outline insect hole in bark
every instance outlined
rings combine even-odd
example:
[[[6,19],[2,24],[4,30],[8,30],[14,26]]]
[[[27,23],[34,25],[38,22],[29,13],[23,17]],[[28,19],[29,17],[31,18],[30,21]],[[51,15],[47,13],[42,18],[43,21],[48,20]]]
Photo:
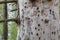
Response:
[[[47,19],[46,18],[44,22],[47,23],[50,21]]]

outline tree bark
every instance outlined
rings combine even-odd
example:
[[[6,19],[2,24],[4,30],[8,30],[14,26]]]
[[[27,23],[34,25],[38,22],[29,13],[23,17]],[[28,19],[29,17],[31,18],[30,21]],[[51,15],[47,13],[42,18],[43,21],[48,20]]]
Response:
[[[20,16],[21,24],[17,26],[20,26],[18,27],[18,31],[17,40],[60,40],[60,32],[59,19],[59,9],[58,11],[59,7],[58,1],[59,2],[58,0],[36,0],[32,2],[29,0],[18,0],[19,4]]]

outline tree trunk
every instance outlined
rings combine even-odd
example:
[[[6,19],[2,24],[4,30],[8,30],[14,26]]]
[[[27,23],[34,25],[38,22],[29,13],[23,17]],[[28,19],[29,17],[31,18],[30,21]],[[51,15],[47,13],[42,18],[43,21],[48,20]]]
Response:
[[[31,0],[18,0],[19,2],[20,18],[21,22],[21,24],[17,26],[20,26],[18,27],[18,31],[17,40],[60,40],[60,32],[59,27],[60,29],[59,24],[59,9],[58,11],[59,7],[58,0],[33,0],[35,1]]]

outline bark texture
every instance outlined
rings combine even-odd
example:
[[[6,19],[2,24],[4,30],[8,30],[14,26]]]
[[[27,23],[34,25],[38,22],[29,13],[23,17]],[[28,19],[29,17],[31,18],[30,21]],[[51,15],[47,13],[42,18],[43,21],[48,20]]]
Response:
[[[59,20],[59,12],[58,7],[59,9],[58,0],[38,0],[31,2],[28,0],[18,0],[19,2],[20,16],[21,24],[17,26],[20,26],[18,27],[18,31],[17,40],[60,40],[60,33]]]

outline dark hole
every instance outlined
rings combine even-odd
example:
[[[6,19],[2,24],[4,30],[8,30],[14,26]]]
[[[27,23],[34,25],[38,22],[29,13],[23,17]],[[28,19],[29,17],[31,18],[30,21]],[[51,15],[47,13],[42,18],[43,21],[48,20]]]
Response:
[[[51,12],[54,13],[54,11]]]
[[[50,21],[46,19],[45,18],[45,23],[48,23]]]
[[[38,16],[39,18],[39,13]]]
[[[40,24],[37,25],[40,26]]]
[[[28,8],[26,6],[23,7]]]
[[[45,34],[45,31],[43,31],[43,34]]]
[[[30,18],[26,17],[27,20],[30,20]]]
[[[33,35],[33,32],[30,33]]]
[[[35,29],[37,29],[36,26]]]
[[[56,33],[57,32],[53,32],[51,33],[55,35]]]
[[[44,20],[42,19],[41,19],[42,21]]]
[[[36,35],[38,36],[38,32]]]
[[[50,15],[51,13],[51,8],[50,10]]]
[[[27,4],[27,2],[24,3]]]
[[[39,40],[41,39],[39,36]]]
[[[37,30],[40,31],[40,29]]]
[[[39,8],[40,7],[37,7],[37,11]]]

